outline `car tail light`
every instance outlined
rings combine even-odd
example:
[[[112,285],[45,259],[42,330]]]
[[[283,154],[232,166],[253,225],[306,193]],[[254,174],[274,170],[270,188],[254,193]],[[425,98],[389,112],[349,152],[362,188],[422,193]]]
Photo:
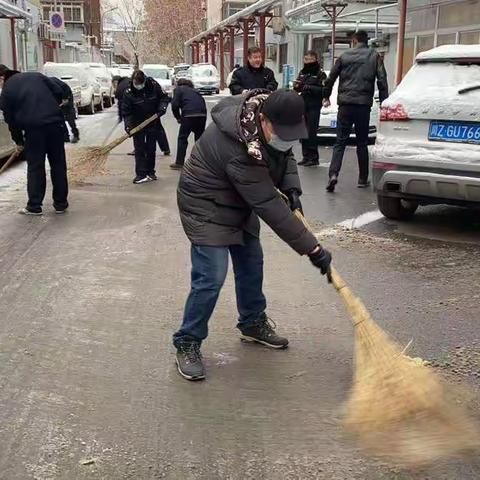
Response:
[[[398,169],[398,165],[390,163],[378,162],[373,162],[372,167],[374,169],[383,170],[385,171],[394,170]]]
[[[380,113],[380,121],[408,121],[409,118],[404,108],[400,103],[391,107],[386,106],[381,108]]]

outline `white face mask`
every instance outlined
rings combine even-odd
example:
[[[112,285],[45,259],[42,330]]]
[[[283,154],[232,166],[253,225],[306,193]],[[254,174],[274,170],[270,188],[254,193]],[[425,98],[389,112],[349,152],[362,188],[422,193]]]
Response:
[[[278,151],[282,152],[286,152],[291,149],[293,148],[293,147],[297,142],[297,140],[289,141],[283,140],[279,137],[276,134],[272,133],[271,139],[268,143],[269,146]]]
[[[145,83],[141,84],[135,84],[133,85],[135,89],[140,90],[144,89],[145,85]]]

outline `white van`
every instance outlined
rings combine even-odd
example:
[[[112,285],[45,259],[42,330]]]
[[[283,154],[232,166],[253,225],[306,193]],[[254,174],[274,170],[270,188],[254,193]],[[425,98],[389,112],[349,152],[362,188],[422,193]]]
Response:
[[[172,82],[171,69],[167,65],[157,64],[144,64],[142,70],[146,76],[153,78],[162,88],[168,95],[172,96]]]
[[[101,88],[100,84],[97,80],[91,68],[85,65],[77,63],[60,63],[48,62],[44,64],[43,73],[50,77],[56,77],[66,82],[72,78],[80,81],[81,94],[78,108],[85,111],[85,113],[92,114],[97,110],[103,110],[103,102]]]

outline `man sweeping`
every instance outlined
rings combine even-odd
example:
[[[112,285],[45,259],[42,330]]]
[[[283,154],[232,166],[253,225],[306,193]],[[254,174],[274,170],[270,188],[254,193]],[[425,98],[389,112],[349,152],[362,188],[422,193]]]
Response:
[[[308,137],[304,116],[304,102],[298,94],[282,90],[271,93],[264,90],[255,90],[244,96],[227,97],[212,109],[212,122],[198,141],[183,168],[177,192],[178,203],[183,227],[191,243],[191,290],[186,303],[182,325],[172,338],[177,351],[176,360],[180,374],[188,380],[198,380],[206,377],[199,347],[208,334],[208,324],[226,276],[230,255],[234,270],[239,317],[237,326],[243,340],[259,343],[271,348],[280,349],[287,347],[289,341],[276,333],[273,324],[266,315],[266,300],[263,293],[263,253],[259,238],[259,217],[272,228],[275,233],[301,255],[308,255],[313,265],[324,274],[328,272],[331,260],[331,254],[320,246],[315,236],[309,232],[292,211],[301,207],[300,201],[301,189],[292,147],[299,139]],[[276,189],[284,193],[289,200],[288,206]]]

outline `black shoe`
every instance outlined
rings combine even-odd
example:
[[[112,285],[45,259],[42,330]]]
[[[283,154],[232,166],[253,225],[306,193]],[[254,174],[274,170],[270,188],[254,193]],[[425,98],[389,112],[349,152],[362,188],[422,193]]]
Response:
[[[43,212],[41,208],[37,210],[38,209],[34,210],[30,209],[27,207],[20,209],[18,213],[23,215],[34,216],[39,216],[43,215]]]
[[[127,155],[131,156],[135,156],[135,151],[134,151],[127,153]]]
[[[156,181],[158,180],[158,178],[155,173],[151,173],[148,175],[151,180]]]
[[[74,144],[78,143],[80,139],[79,140],[79,136],[73,136],[72,140],[71,138],[71,143]]]
[[[288,339],[287,339],[276,334],[275,330],[276,324],[264,314],[258,322],[250,327],[244,328],[241,331],[242,335],[241,336],[242,341],[259,343],[274,349],[282,349],[288,347]]]
[[[359,188],[368,188],[370,185],[370,181],[366,180],[359,180],[357,186]]]
[[[134,184],[141,184],[146,183],[152,181],[152,177],[151,179],[148,175],[145,175],[141,176],[136,176],[133,181]]]
[[[170,168],[176,170],[181,170],[183,169],[183,165],[181,165],[176,163],[172,163],[171,165],[170,163]]]
[[[205,379],[205,371],[200,350],[200,344],[196,342],[179,342],[176,346],[177,350],[176,359],[177,368],[180,374],[185,378],[192,381]]]
[[[310,161],[306,159],[302,159],[301,161],[297,162],[297,165],[302,166],[303,166]]]
[[[171,154],[170,150],[163,152],[163,155],[166,156],[170,156]]]
[[[326,190],[329,192],[334,192],[336,184],[338,183],[338,180],[336,175],[334,175],[330,177],[328,183],[326,187]]]
[[[305,167],[310,167],[319,166],[319,161],[317,160],[318,161],[311,160],[307,160],[309,161],[305,161],[305,163],[301,164]]]
[[[70,137],[64,137],[64,143],[70,143]]]

